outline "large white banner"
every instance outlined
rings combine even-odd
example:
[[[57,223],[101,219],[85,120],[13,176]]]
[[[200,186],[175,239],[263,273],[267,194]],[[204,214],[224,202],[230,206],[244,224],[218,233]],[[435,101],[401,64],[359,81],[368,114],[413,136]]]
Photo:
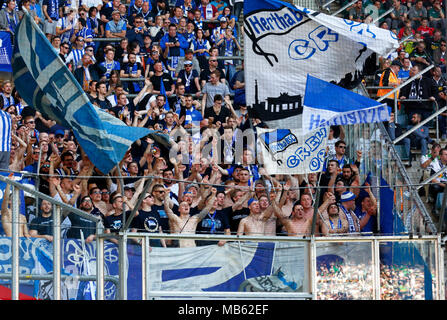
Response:
[[[272,128],[300,128],[306,80],[308,74],[323,80],[338,82],[350,74],[354,79],[356,70],[362,70],[365,60],[374,52],[384,54],[399,46],[396,36],[388,30],[331,16],[276,0],[246,0],[244,4],[244,28],[245,34],[244,43],[246,90],[247,105],[252,106],[255,113]]]
[[[326,152],[328,132],[328,127],[321,127],[303,135],[303,129],[265,129],[257,128],[257,134],[260,144],[261,153],[264,167],[269,174],[303,174],[322,171]]]

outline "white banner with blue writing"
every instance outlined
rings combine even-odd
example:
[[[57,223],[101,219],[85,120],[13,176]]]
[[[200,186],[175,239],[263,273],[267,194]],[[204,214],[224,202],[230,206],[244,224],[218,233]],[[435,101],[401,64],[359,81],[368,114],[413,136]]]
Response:
[[[257,128],[257,134],[262,156],[262,160],[265,168],[269,175],[274,174],[303,174],[322,171],[325,157],[328,133],[328,127],[322,127],[303,135],[303,129],[265,129]]]
[[[318,78],[329,82],[342,83],[357,83],[361,78],[358,73],[363,69],[366,59],[373,53],[383,55],[399,47],[396,35],[385,29],[332,16],[277,0],[245,0],[244,5],[244,45],[246,96],[247,105],[254,116],[264,121],[272,128],[300,128],[303,108],[303,103],[307,74],[311,74]]]
[[[373,123],[389,121],[391,110],[387,105],[338,86],[308,75],[306,85],[302,122],[303,133],[310,132],[320,127],[335,125],[348,125],[364,123]]]

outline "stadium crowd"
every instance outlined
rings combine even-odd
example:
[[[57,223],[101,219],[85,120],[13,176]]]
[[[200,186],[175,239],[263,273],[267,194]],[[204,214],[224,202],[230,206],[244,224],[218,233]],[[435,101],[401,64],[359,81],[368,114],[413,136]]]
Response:
[[[320,264],[317,274],[318,300],[369,300],[373,299],[373,282],[371,269],[371,265],[362,264],[340,263],[332,262],[329,264]],[[424,271],[422,266],[400,265],[390,265],[380,264],[380,292],[381,300],[424,300],[425,296]]]
[[[123,3],[119,0],[92,0],[80,1],[44,0],[40,3],[35,0],[6,0],[0,13],[0,29],[12,32],[23,15],[23,6],[29,11],[93,104],[123,121],[126,125],[156,130],[170,136],[172,144],[169,148],[147,137],[134,142],[119,165],[107,175],[100,172],[87,157],[70,130],[45,117],[22,99],[10,81],[3,81],[1,88],[2,118],[11,119],[11,146],[2,149],[6,155],[0,160],[3,171],[25,171],[31,173],[28,182],[44,193],[102,219],[106,232],[116,232],[122,227],[123,216],[128,217],[140,197],[144,197],[131,224],[131,230],[143,232],[258,235],[309,235],[312,231],[320,235],[328,235],[377,231],[377,202],[370,186],[360,178],[359,172],[368,150],[355,150],[352,160],[345,151],[350,147],[345,139],[343,126],[331,126],[324,172],[319,174],[270,176],[258,160],[255,132],[257,127],[268,127],[264,122],[248,110],[245,100],[244,64],[240,60],[243,30],[238,27],[243,1],[209,0],[181,0],[171,3],[167,0],[134,0]],[[417,20],[408,12],[381,24],[382,29],[388,27],[400,38],[413,31],[413,36],[387,57],[380,57],[381,68],[376,73],[382,96],[400,82],[422,70],[427,63],[437,64],[427,81],[430,89],[416,90],[409,84],[407,99],[424,99],[417,94],[426,92],[441,105],[445,103],[445,26],[434,18],[443,4],[436,0],[422,6],[428,10],[429,25],[424,19]],[[37,203],[27,196],[22,235],[52,239],[52,204],[44,200]],[[63,223],[64,237],[85,239],[89,242],[95,238],[94,224],[67,212]],[[153,246],[190,246],[212,244],[216,241],[171,241],[151,240]],[[347,13],[352,21],[363,21],[372,15],[363,10],[359,0]],[[409,7],[411,12],[422,2],[376,2],[372,5],[377,9],[382,6]],[[10,209],[7,201],[3,201],[2,221],[5,234],[10,235]],[[411,110],[424,119],[430,112],[418,105]],[[393,119],[388,126],[396,136],[401,125]],[[416,140],[410,137],[408,144],[411,151]],[[317,189],[322,190],[317,204]],[[145,183],[151,184],[143,195]]]

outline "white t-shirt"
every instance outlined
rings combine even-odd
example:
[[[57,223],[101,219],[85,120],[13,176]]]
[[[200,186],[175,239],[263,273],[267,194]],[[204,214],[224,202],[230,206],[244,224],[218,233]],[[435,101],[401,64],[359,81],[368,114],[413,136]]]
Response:
[[[426,169],[432,170],[435,172],[437,172],[441,170],[440,161],[439,163],[439,158],[435,158]],[[422,164],[432,157],[431,154],[427,154],[429,155],[422,155],[421,158],[420,163]]]

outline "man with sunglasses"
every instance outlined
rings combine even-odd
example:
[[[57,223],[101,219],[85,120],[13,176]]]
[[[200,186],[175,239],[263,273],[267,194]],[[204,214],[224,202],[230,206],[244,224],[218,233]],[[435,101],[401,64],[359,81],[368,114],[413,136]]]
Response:
[[[102,195],[103,195],[101,189],[98,187],[93,187],[89,192],[89,196],[91,199],[93,206],[99,210],[103,215],[107,215],[109,209],[106,202],[103,200]]]
[[[166,192],[164,186],[160,184],[155,184],[153,187],[151,194],[153,196],[153,200],[154,202],[152,206],[152,210],[156,212],[157,212],[160,217],[160,218],[159,222],[163,232],[165,233],[169,233],[170,231],[169,219],[165,211],[164,205],[165,193]],[[175,204],[172,209],[174,212],[178,212],[178,208]]]
[[[138,214],[133,218],[131,225],[131,232],[156,233],[163,233],[163,231],[160,222],[160,216],[158,212],[151,207],[154,205],[154,196],[149,193],[146,193],[141,204],[141,208],[138,210]],[[150,239],[150,247],[166,247],[165,239]]]
[[[193,62],[188,60],[185,60],[183,64],[184,65],[184,69],[180,70],[178,74],[177,75],[177,84],[183,84],[185,88],[185,92],[187,93],[194,94],[200,94],[201,86],[200,88],[199,80],[199,76],[198,71],[193,68]]]
[[[96,223],[71,212],[67,216],[71,223],[71,227],[67,232],[67,238],[72,239],[80,239],[84,238],[85,242],[90,243],[96,239]],[[99,218],[104,221],[105,217],[93,204],[92,200],[89,196],[85,196],[81,199],[79,208],[86,213]]]
[[[62,44],[59,48],[59,56],[65,64],[66,60],[66,59],[70,50],[70,48],[69,44]]]
[[[218,61],[216,56],[210,56],[208,62],[208,68],[204,69],[200,74],[200,83],[202,88],[204,87],[206,83],[210,81],[211,77],[211,73],[217,70],[218,71],[220,72],[219,76],[219,80],[220,82],[225,84],[225,74],[224,70],[218,67]]]
[[[29,134],[31,139],[35,139],[36,140],[32,143],[38,143],[38,140],[39,132],[36,128],[35,116],[31,114],[28,115],[23,118],[23,122],[28,129]]]
[[[345,141],[341,140],[340,140],[335,143],[335,149],[336,153],[334,155],[327,157],[325,162],[324,165],[323,171],[325,172],[327,169],[327,164],[329,160],[335,160],[338,162],[339,166],[339,170],[342,170],[344,165],[350,164],[353,162],[347,157],[346,152],[347,145]],[[362,151],[357,151],[356,156],[357,154],[357,158],[354,164],[359,168],[362,155]]]
[[[133,19],[133,23],[131,23],[131,28],[127,30],[126,34],[126,38],[127,38],[129,43],[135,42],[136,40],[140,46],[140,48],[144,47],[144,36],[149,35],[149,31],[148,29],[145,25],[143,17],[140,15],[135,15],[137,16]]]
[[[74,70],[81,65],[83,55],[84,55],[85,51],[84,46],[85,48],[85,41],[83,37],[78,36],[76,39],[75,43],[72,47],[72,49],[68,55],[65,61],[66,65],[71,64],[72,66],[72,70]]]

